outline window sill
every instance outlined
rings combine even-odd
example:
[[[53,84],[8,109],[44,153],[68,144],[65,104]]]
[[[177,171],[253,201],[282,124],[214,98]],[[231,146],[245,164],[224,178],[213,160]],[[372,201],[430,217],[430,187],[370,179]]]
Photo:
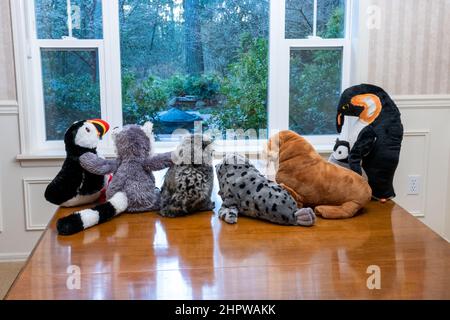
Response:
[[[16,159],[22,167],[60,167],[66,156],[65,151],[59,150],[53,150],[55,151],[50,151],[31,153],[17,154]],[[258,144],[233,144],[226,146],[219,146],[215,148],[215,158],[220,159],[225,154],[234,152],[246,154],[251,157],[256,157],[262,153],[263,149],[263,142]],[[332,153],[333,149],[333,145],[317,144],[313,146],[319,154],[325,157]],[[159,153],[174,151],[174,147],[162,146],[155,146],[155,152]],[[104,152],[100,152],[101,155],[107,158],[114,158],[115,154],[109,150]]]
[[[20,154],[16,156],[16,160],[19,162],[22,167],[58,167],[62,165],[62,163],[66,157],[65,151],[59,150],[50,151],[31,153]],[[103,153],[102,155],[107,158],[113,158],[116,156],[112,153]]]

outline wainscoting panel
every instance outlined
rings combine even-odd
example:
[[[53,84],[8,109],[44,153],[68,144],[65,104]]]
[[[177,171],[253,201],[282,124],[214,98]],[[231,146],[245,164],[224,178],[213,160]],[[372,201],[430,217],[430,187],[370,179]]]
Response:
[[[0,100],[0,115],[6,114],[7,115],[14,114],[18,114],[18,102],[14,100]]]
[[[449,239],[450,235],[446,230],[450,228],[450,213],[447,209],[450,189],[450,165],[449,161],[450,155],[450,95],[425,95],[409,96],[395,96],[394,99],[400,110],[405,133],[402,148],[400,162],[395,176],[394,183],[397,195],[395,201],[414,215],[440,235]],[[408,195],[408,175],[421,175],[419,195]],[[447,229],[445,224],[449,225]]]
[[[46,201],[44,197],[45,189],[52,179],[50,178],[25,178],[23,181],[24,190],[25,212],[26,230],[44,230],[58,207]]]
[[[396,187],[396,201],[403,203],[406,210],[417,217],[425,217],[427,183],[428,179],[427,170],[428,166],[429,146],[429,131],[406,131],[404,135],[399,165],[396,174],[394,184]],[[420,175],[419,188],[419,194],[408,194],[408,179],[409,175]]]

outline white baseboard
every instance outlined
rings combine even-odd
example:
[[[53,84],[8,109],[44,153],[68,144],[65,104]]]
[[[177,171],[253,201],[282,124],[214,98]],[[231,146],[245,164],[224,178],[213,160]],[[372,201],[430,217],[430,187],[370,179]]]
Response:
[[[15,262],[24,261],[28,259],[29,253],[0,253],[0,262]]]

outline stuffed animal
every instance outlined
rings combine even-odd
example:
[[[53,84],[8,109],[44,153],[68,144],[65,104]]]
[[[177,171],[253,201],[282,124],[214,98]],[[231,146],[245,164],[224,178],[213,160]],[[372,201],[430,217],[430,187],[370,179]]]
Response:
[[[290,194],[286,190],[276,183],[269,180],[264,176],[250,163],[248,159],[238,154],[230,154],[225,157],[224,161],[216,166],[216,170],[220,189],[219,194],[224,202],[219,210],[219,217],[230,224],[236,223],[239,214],[269,221],[277,224],[288,225],[310,226],[315,223],[315,214],[311,208],[298,208],[298,204]]]
[[[372,189],[372,196],[383,201],[395,197],[393,182],[394,175],[398,164],[403,134],[403,128],[399,111],[394,102],[384,90],[376,86],[368,84],[361,84],[347,89],[342,93],[338,107],[336,121],[337,131],[341,134],[336,142],[333,153],[330,157],[329,161],[349,168],[359,174],[363,172],[367,175],[368,181]]]
[[[171,152],[150,156],[151,148],[152,124],[148,122],[144,126],[128,125],[121,130],[113,131],[113,138],[117,152],[117,160],[105,160],[92,153],[87,153],[80,157],[80,163],[84,169],[94,174],[101,175],[113,172],[113,177],[106,191],[107,201],[90,209],[81,210],[58,220],[57,227],[59,234],[69,235],[104,222],[125,211],[135,212],[159,210],[160,204],[160,192],[155,186],[155,179],[152,172],[166,168],[172,165]]]
[[[348,218],[352,217],[371,200],[371,188],[362,176],[350,170],[325,161],[305,139],[293,131],[286,130],[278,133],[270,138],[267,145],[266,154],[269,163],[274,163],[276,170],[275,180],[290,192],[299,206],[315,207],[314,212],[324,218]]]
[[[69,127],[65,134],[64,139],[66,154],[66,158],[61,169],[57,175],[47,187],[44,195],[47,201],[59,206],[68,207],[76,206],[94,202],[99,198],[106,182],[104,174],[96,174],[86,171],[80,164],[79,159],[83,154],[88,153],[96,154],[96,149],[99,141],[109,129],[108,123],[99,119],[92,120],[84,120],[76,122]]]
[[[175,165],[168,170],[165,176],[163,185],[161,189],[161,209],[159,213],[163,216],[172,217],[182,216],[191,213],[199,211],[206,211],[214,209],[214,204],[211,200],[211,196],[214,182],[214,173],[212,163],[213,156],[212,141],[202,135],[196,134],[185,137],[181,144],[177,149],[174,155],[174,161]]]

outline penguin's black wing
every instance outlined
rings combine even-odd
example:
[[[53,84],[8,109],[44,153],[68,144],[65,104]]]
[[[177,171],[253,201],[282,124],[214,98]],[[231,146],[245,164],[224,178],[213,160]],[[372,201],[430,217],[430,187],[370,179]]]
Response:
[[[54,204],[59,205],[71,199],[77,195],[78,191],[83,179],[83,170],[77,161],[70,159],[66,159],[60,171],[57,175],[47,187],[44,195],[46,200]]]
[[[364,156],[365,156],[370,152],[374,145],[377,137],[375,132],[370,125],[364,128],[359,134],[357,139],[353,147],[350,152],[348,159],[350,169],[359,174],[362,175],[361,163]]]
[[[373,129],[376,132],[377,140],[370,154],[365,157],[362,162],[362,165],[368,177],[368,181],[372,189],[372,193],[375,198],[383,199],[389,199],[395,197],[395,191],[393,185],[393,181],[396,169],[398,165],[403,135],[403,127],[401,123],[395,119],[392,121],[385,121],[382,125],[374,126]]]

